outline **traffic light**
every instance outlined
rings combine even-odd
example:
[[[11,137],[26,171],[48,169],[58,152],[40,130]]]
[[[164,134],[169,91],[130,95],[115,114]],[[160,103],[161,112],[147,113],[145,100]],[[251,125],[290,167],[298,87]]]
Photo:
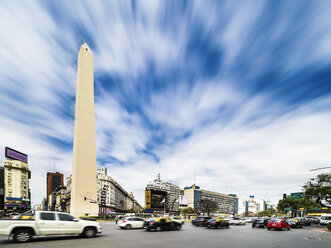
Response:
[[[285,194],[287,193],[283,194],[283,200],[286,200],[287,195]]]

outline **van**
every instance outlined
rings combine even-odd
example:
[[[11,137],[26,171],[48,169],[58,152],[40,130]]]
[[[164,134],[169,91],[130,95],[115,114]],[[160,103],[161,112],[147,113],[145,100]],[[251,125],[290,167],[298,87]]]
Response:
[[[331,214],[325,214],[321,215],[320,225],[327,225],[331,223]]]

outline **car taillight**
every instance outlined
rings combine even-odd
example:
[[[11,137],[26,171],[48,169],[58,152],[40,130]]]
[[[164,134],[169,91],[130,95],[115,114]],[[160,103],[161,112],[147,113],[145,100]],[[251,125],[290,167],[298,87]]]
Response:
[[[126,223],[126,221],[124,220],[121,222]]]
[[[211,222],[211,224],[216,224],[216,222]]]
[[[156,223],[152,222],[149,224],[151,226],[155,224]]]

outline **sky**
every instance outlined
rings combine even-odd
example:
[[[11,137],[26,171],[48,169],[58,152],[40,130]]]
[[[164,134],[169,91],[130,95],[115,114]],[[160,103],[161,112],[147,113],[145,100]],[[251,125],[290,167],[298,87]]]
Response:
[[[331,165],[331,34],[331,1],[208,1],[204,0],[186,1],[94,1],[65,1],[14,1],[0,1],[0,165],[4,159],[4,147],[10,147],[27,154],[32,175],[30,182],[33,204],[39,203],[46,194],[46,173],[56,170],[67,176],[71,175],[73,140],[77,58],[80,47],[85,41],[93,51],[96,123],[97,167],[108,167],[108,172],[127,192],[132,192],[140,204],[144,206],[144,190],[147,183],[161,173],[161,179],[185,187],[195,183],[203,189],[246,197],[250,195],[277,203],[284,193],[299,192],[305,182],[323,171],[309,172],[313,168]]]

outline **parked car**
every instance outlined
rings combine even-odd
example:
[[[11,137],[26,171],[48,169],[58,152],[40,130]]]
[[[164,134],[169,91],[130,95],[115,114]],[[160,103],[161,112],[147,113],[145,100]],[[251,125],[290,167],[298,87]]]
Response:
[[[303,227],[301,223],[298,219],[291,219],[287,220],[288,224],[290,224],[290,227],[293,228],[301,228]]]
[[[262,218],[260,219],[255,219],[252,223],[252,228],[258,227],[259,228],[263,228],[267,226],[268,224],[268,219],[264,219]]]
[[[228,228],[229,228],[230,225],[229,220],[226,220],[222,218],[218,218],[216,219],[211,219],[207,221],[207,226],[208,230],[210,228],[217,228],[219,229],[223,227]]]
[[[251,217],[245,217],[244,219],[245,223],[252,223],[253,222],[253,218]]]
[[[306,226],[310,226],[311,224],[312,223],[310,219],[306,218],[301,218],[300,221],[301,225]]]
[[[145,222],[145,226],[148,232],[149,231],[156,230],[156,231],[173,230],[181,230],[182,225],[176,221],[175,221],[170,218],[166,217],[163,217],[159,218],[151,219]]]
[[[82,220],[75,217],[66,213],[45,211],[36,211],[30,219],[22,220],[0,220],[0,235],[4,235],[9,237],[13,237],[14,241],[21,243],[27,242],[32,240],[33,236],[41,236],[64,235],[83,235],[83,237],[90,238],[94,237],[98,233],[102,233],[102,227],[99,222]]]
[[[290,230],[290,226],[285,219],[273,219],[271,220],[270,220],[267,226],[268,230],[274,229],[277,230],[286,230],[284,229]]]
[[[325,214],[321,215],[320,225],[327,225],[331,223],[331,214]]]
[[[183,226],[185,222],[184,221],[184,220],[179,217],[175,217],[177,216],[171,218],[174,219],[172,220],[179,222],[177,223],[181,223]]]
[[[143,228],[145,220],[143,218],[137,217],[126,217],[119,220],[118,225],[121,229],[127,229],[138,228]]]
[[[209,220],[212,218],[210,217],[199,217],[195,220],[195,224],[193,225],[198,226],[202,226],[206,227],[208,223],[208,219]]]

